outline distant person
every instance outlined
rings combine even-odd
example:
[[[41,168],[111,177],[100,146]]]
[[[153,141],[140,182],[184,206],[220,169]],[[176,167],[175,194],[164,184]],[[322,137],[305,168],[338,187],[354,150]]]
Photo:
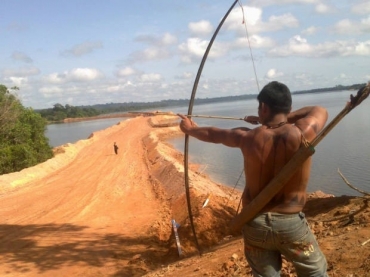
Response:
[[[246,184],[242,197],[243,208],[247,207],[294,155],[303,143],[311,142],[323,128],[328,118],[326,109],[318,106],[305,107],[291,112],[292,99],[290,91],[287,86],[275,81],[269,83],[262,89],[257,97],[258,103],[258,116],[246,116],[245,121],[252,124],[260,124],[262,125],[252,129],[244,127],[229,129],[221,129],[214,127],[199,127],[188,117],[181,115],[180,128],[184,133],[203,141],[220,144],[240,149],[243,155]],[[311,156],[302,164],[285,185],[270,201],[255,218],[244,224],[242,230],[244,238],[244,249],[246,258],[251,268],[254,276],[280,276],[282,264],[282,255],[293,263],[298,276],[327,276],[327,261],[310,229],[304,214],[302,210],[307,200],[307,194],[306,190],[311,169]]]
[[[115,141],[114,143],[114,151],[116,155],[118,154],[118,150],[119,148],[116,143]]]

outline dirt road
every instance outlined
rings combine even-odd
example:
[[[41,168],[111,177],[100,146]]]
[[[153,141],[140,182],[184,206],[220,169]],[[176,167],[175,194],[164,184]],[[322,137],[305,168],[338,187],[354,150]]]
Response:
[[[123,124],[111,127],[108,131],[95,133],[90,143],[86,144],[70,163],[39,180],[37,179],[15,188],[1,195],[0,216],[1,220],[0,231],[0,276],[105,276],[112,275],[133,276],[126,265],[128,260],[145,248],[150,248],[152,235],[147,233],[149,228],[155,222],[160,220],[162,205],[153,191],[146,162],[146,154],[142,139],[151,129],[145,118],[135,119],[137,124]],[[113,142],[117,142],[119,149],[118,156],[113,153]]]
[[[147,117],[137,117],[93,134],[90,139],[56,149],[56,157],[42,164],[18,173],[0,176],[0,276],[144,276],[243,276],[251,276],[243,255],[243,248],[240,236],[230,237],[226,227],[237,207],[240,191],[229,197],[231,189],[212,182],[198,171],[196,165],[192,165],[190,174],[193,212],[203,256],[197,254],[190,229],[183,186],[182,156],[163,141],[166,136],[178,133],[178,127],[154,128]],[[317,200],[309,209],[308,215],[313,219],[312,224],[330,264],[330,276],[365,276],[370,270],[370,244],[360,245],[370,237],[370,209],[365,200],[358,198],[330,198]],[[179,233],[184,255],[179,258],[171,227],[171,218],[180,223]],[[348,225],[342,223],[356,210],[360,211]],[[294,276],[294,271],[287,264],[284,268],[286,276]],[[211,192],[212,198],[207,207],[202,209],[202,203]],[[114,155],[113,142],[119,146],[118,155]]]

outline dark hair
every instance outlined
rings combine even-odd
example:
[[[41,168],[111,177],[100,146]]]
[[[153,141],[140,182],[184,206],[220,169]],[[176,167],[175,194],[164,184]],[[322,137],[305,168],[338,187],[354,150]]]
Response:
[[[285,84],[277,82],[276,80],[265,85],[257,97],[257,100],[264,103],[271,109],[272,113],[283,113],[288,114],[291,108],[292,102],[291,94],[289,88]]]

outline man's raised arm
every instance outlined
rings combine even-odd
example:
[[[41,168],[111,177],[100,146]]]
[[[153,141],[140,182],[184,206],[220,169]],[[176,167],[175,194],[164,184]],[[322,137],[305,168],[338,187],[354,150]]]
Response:
[[[302,130],[307,137],[306,138],[310,140],[314,138],[323,128],[328,118],[328,114],[326,109],[320,106],[307,106],[292,112],[288,114],[287,119],[289,123],[294,124]]]

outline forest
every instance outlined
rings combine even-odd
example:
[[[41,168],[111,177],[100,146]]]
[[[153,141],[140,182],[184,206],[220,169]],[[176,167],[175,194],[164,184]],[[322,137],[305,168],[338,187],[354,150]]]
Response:
[[[15,96],[15,92],[20,89],[16,86],[9,89],[0,83],[0,174],[4,174],[21,170],[45,161],[53,156],[53,152],[45,135],[45,131],[48,123],[55,122],[63,122],[64,119],[69,118],[91,117],[106,114],[121,112],[121,113],[145,110],[155,110],[167,107],[171,107],[188,106],[189,99],[166,100],[142,103],[138,102],[120,103],[111,103],[87,106],[74,106],[67,104],[64,106],[58,103],[49,109],[35,110],[23,106],[19,99]],[[197,105],[212,103],[237,101],[256,98],[256,95],[242,95],[240,96],[231,96],[211,98],[195,99]],[[293,92],[293,94],[312,93],[318,93],[343,90],[357,90],[367,84],[355,84],[350,86],[343,86],[339,85],[334,87]]]
[[[153,102],[137,102],[115,103],[98,104],[86,106],[74,106],[67,104],[64,106],[58,103],[52,108],[39,110],[35,110],[43,117],[50,123],[53,122],[63,122],[64,119],[69,118],[76,118],[97,116],[102,114],[121,113],[146,110],[155,110],[168,107],[181,107],[189,105],[189,99],[179,99],[177,100],[165,100]],[[231,96],[208,98],[199,98],[195,99],[195,104],[198,105],[221,102],[226,102],[239,101],[249,99],[255,99],[257,94],[245,94],[247,95]],[[348,86],[337,85],[337,86],[326,88],[321,88],[309,90],[305,90],[293,92],[293,94],[316,93],[344,90],[357,90],[361,87],[367,85],[364,83],[362,84],[355,84]]]
[[[0,171],[0,175],[21,170],[45,161],[53,156],[52,148],[49,146],[49,142],[45,134],[47,124],[46,120],[41,117],[41,115],[30,108],[25,108],[18,99],[14,96],[14,92],[20,89],[16,86],[9,89],[0,83]]]

